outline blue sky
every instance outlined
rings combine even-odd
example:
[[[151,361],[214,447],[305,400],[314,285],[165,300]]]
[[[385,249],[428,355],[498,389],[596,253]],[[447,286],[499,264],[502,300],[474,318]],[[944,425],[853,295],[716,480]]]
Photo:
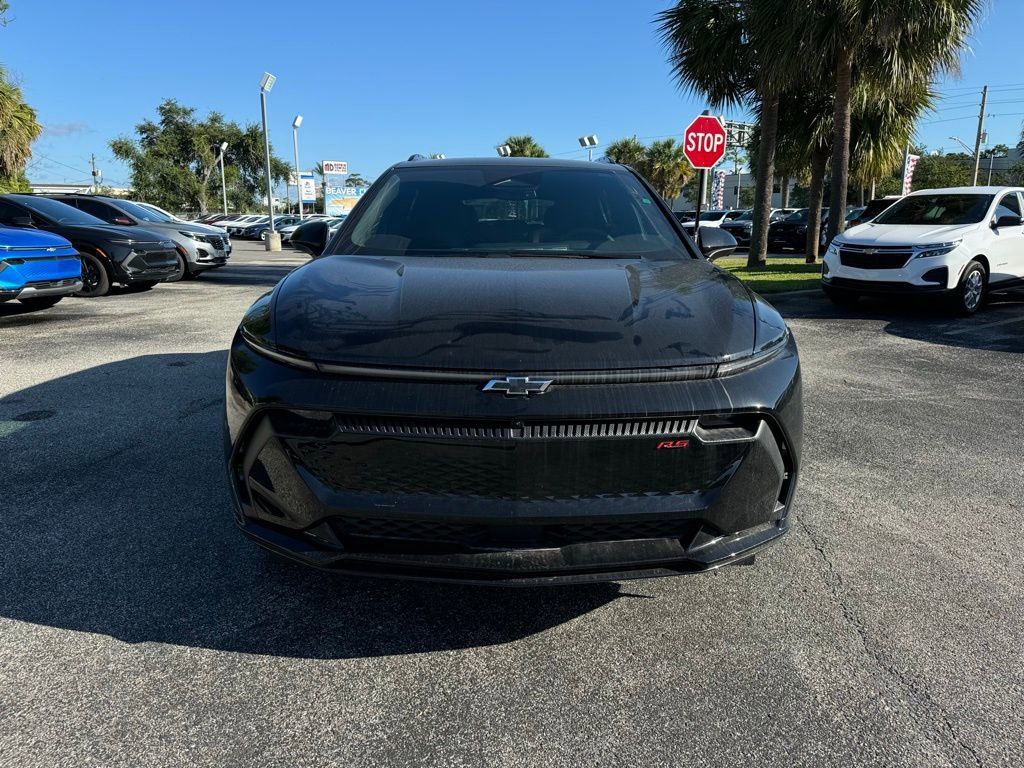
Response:
[[[348,160],[351,168],[371,177],[414,152],[443,152],[450,156],[491,155],[497,142],[512,133],[531,133],[553,154],[582,158],[576,137],[597,132],[602,142],[634,134],[643,138],[677,135],[705,105],[674,87],[651,19],[669,0],[520,0],[515,3],[474,0],[280,3],[246,0],[181,0],[173,4],[116,0],[11,0],[10,25],[0,31],[0,60],[19,81],[46,128],[28,172],[33,181],[87,180],[90,153],[94,152],[108,184],[128,182],[129,172],[111,158],[107,142],[153,114],[160,99],[171,96],[203,113],[215,110],[238,122],[258,121],[258,79],[265,69],[279,77],[269,99],[271,135],[278,154],[291,161],[290,123],[297,112],[305,117],[299,136],[303,166],[319,160]],[[998,85],[989,108],[991,141],[1016,144],[1024,114],[1024,76],[1015,65],[1024,18],[1024,1],[996,0],[964,59],[961,76],[940,85],[947,96],[938,114],[927,117],[918,134],[930,148],[958,149],[951,134],[972,143],[981,84]]]

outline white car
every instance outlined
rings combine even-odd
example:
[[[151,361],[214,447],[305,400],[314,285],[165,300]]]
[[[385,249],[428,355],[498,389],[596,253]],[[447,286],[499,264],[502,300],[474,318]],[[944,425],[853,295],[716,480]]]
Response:
[[[827,296],[838,304],[855,302],[861,295],[932,294],[946,298],[957,313],[970,315],[981,307],[989,291],[1024,285],[1024,187],[964,187],[917,191],[893,204],[870,222],[853,227],[834,239],[824,256],[822,286]]]
[[[700,223],[702,228],[707,227],[719,227],[724,221],[733,219],[743,215],[743,209],[729,210],[722,210],[702,210],[700,216]],[[695,215],[695,211],[688,211],[684,212],[676,212],[675,215],[685,229],[692,230],[694,225]]]

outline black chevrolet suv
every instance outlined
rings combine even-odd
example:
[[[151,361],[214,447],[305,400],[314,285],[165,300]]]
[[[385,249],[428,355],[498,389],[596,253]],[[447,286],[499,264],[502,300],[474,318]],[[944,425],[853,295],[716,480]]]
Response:
[[[113,226],[72,206],[44,197],[22,194],[0,195],[0,224],[15,227],[37,228],[58,234],[68,239],[80,254],[83,262],[83,289],[76,295],[90,297],[105,295],[113,282],[144,289],[175,275],[178,266],[177,253],[172,242],[162,235],[142,228]]]

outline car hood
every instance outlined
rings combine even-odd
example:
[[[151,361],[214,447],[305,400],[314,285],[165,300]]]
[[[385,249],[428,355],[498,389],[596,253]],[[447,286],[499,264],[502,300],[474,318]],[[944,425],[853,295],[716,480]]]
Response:
[[[168,237],[164,233],[141,227],[128,227],[112,225],[78,225],[62,224],[59,229],[71,238],[77,236],[104,239],[113,239],[130,241],[134,243],[158,243],[167,241]]]
[[[63,237],[49,232],[33,229],[0,227],[0,248],[27,248],[70,247],[70,242]]]
[[[170,232],[189,231],[202,234],[217,235],[221,235],[226,234],[224,230],[216,227],[188,222],[145,222],[142,227],[158,232],[165,231]]]
[[[755,347],[755,299],[738,280],[703,260],[661,261],[546,258],[484,258],[331,256],[317,259],[290,274],[274,291],[271,340],[276,346],[317,360],[362,365],[503,372],[622,369],[705,364],[750,354]]]
[[[927,225],[897,225],[877,224],[869,222],[849,229],[842,235],[842,242],[866,245],[923,245],[957,240],[973,232],[978,228],[979,224],[941,226]]]

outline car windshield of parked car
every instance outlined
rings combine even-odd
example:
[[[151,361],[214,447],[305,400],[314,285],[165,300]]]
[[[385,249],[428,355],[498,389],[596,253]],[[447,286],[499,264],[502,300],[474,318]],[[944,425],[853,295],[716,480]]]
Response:
[[[141,221],[153,223],[173,223],[172,219],[154,210],[149,209],[131,202],[130,201],[118,201],[117,206],[132,216]]]
[[[733,221],[751,221],[753,218],[753,209],[744,211],[738,216]]]
[[[26,197],[18,197],[18,202],[36,214],[57,224],[70,225],[106,225],[106,222],[73,206],[52,199],[41,197]]]
[[[785,221],[791,222],[806,223],[809,218],[809,209],[802,209],[794,212],[785,217]]]
[[[983,220],[991,204],[993,196],[980,194],[928,194],[908,196],[897,202],[876,217],[873,221],[878,224],[901,225],[961,225],[978,223]]]
[[[607,170],[489,165],[438,167],[424,166],[395,168],[366,200],[334,249],[335,253],[394,255],[432,255],[621,257],[658,259],[691,257],[689,250],[651,194],[633,175],[611,168]]]

